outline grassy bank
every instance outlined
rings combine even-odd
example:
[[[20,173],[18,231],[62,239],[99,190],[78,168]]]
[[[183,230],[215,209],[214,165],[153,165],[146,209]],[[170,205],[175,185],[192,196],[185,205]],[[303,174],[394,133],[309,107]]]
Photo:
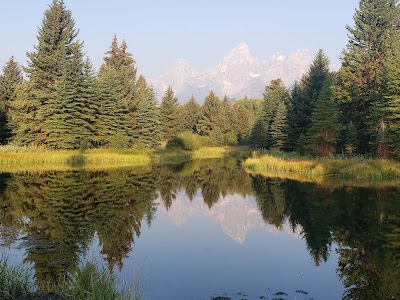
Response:
[[[257,157],[247,158],[243,164],[245,168],[251,172],[271,177],[271,176],[291,179],[303,181],[313,181],[319,182],[336,179],[343,180],[359,181],[363,182],[368,181],[395,181],[400,180],[400,163],[393,161],[356,158],[348,159],[331,159],[327,158],[319,159],[309,159],[298,157],[289,157],[267,154]]]
[[[116,288],[117,284],[115,277],[109,274],[107,270],[98,268],[94,263],[87,263],[80,267],[65,280],[64,284],[56,286],[48,283],[46,290],[37,289],[30,281],[31,275],[29,271],[19,266],[13,266],[9,265],[8,259],[3,256],[0,259],[0,299],[6,300],[23,299],[37,299],[43,297],[42,299],[85,300],[139,300],[141,297],[137,290],[137,287],[118,289]]]
[[[194,159],[213,158],[221,158],[236,150],[230,148],[218,147],[203,148],[194,151],[174,150],[123,149],[90,149],[83,152],[76,150],[53,150],[37,147],[28,147],[0,146],[0,171],[6,172],[25,171],[54,170],[67,170],[75,168],[96,169],[105,169],[119,167],[142,166],[147,165],[151,163],[185,161]]]

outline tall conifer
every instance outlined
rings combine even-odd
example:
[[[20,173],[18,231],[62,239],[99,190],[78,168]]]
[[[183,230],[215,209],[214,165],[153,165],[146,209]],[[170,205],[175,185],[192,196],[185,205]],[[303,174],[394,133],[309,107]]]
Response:
[[[362,153],[374,151],[372,146],[376,145],[377,129],[382,120],[382,116],[381,109],[387,105],[383,97],[381,88],[384,66],[387,59],[388,53],[396,36],[399,26],[399,12],[397,0],[361,0],[357,11],[354,16],[354,27],[347,26],[349,42],[342,56],[342,66],[339,73],[339,80],[335,87],[335,97],[342,102],[342,110],[344,111],[346,119],[352,120],[357,128],[359,144],[357,147]]]
[[[173,91],[170,86],[165,92],[161,102],[160,109],[161,124],[163,133],[163,139],[169,140],[171,137],[175,136],[178,132],[178,124],[179,122],[178,117],[178,113],[179,105],[178,100],[175,96]]]
[[[8,115],[11,108],[10,106],[12,101],[14,101],[16,96],[15,92],[18,86],[23,83],[23,78],[21,69],[18,63],[17,63],[12,56],[3,68],[3,73],[0,77],[0,144],[5,144],[10,137],[10,126],[8,118]]]

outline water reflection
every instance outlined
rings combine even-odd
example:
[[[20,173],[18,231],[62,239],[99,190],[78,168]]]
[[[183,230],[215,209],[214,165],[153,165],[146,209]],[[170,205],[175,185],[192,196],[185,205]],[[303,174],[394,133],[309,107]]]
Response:
[[[318,265],[328,260],[333,244],[340,255],[337,265],[337,273],[345,288],[344,299],[381,299],[400,298],[400,189],[396,187],[370,188],[320,186],[315,184],[253,176],[248,175],[240,166],[239,161],[227,160],[196,161],[173,165],[152,166],[140,169],[90,172],[84,171],[0,174],[0,245],[11,246],[18,242],[25,251],[25,262],[34,265],[36,283],[40,285],[50,280],[56,282],[75,267],[86,253],[94,238],[98,239],[102,256],[112,272],[114,266],[123,269],[123,259],[134,254],[135,241],[140,235],[144,224],[151,226],[160,202],[174,219],[176,224],[182,225],[188,219],[193,208],[211,216],[223,231],[239,243],[243,243],[249,230],[260,226],[261,220],[268,226],[281,230],[288,227],[295,232],[300,228],[312,260]]]

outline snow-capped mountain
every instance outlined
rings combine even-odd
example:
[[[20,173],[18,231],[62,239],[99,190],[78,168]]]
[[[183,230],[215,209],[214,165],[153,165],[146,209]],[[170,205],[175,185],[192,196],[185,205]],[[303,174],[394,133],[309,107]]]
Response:
[[[211,90],[221,97],[225,95],[232,98],[242,98],[246,96],[252,98],[261,98],[264,91],[265,86],[269,84],[271,80],[281,78],[287,87],[292,86],[295,81],[300,79],[303,74],[307,71],[312,61],[312,58],[308,50],[297,50],[285,56],[281,54],[277,54],[268,59],[260,61],[253,58],[246,43],[241,43],[227,54],[219,64],[207,71],[203,73],[196,72],[187,61],[182,59],[177,61],[175,65],[165,74],[153,80],[152,82],[158,95],[162,96],[165,90],[171,86],[181,102],[187,102],[193,94],[197,101],[201,103]]]
[[[282,233],[288,234],[294,238],[302,238],[302,228],[299,226],[293,230],[287,219],[279,229],[272,225],[266,223],[263,219],[257,205],[256,201],[253,196],[244,197],[239,195],[228,195],[224,197],[220,196],[219,201],[210,209],[201,196],[201,190],[198,191],[193,199],[189,200],[184,190],[180,190],[177,194],[176,198],[171,207],[165,211],[176,226],[181,226],[185,224],[194,216],[199,214],[207,217],[220,227],[223,232],[236,242],[240,244],[244,243],[249,232],[258,228],[261,228],[275,234]]]

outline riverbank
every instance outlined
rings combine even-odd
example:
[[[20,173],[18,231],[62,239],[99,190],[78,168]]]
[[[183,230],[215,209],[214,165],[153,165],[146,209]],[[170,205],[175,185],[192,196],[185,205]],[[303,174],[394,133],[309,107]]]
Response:
[[[382,181],[391,182],[400,180],[400,163],[395,161],[367,159],[360,158],[338,159],[331,158],[312,159],[286,156],[282,154],[265,154],[258,157],[256,153],[253,157],[247,159],[243,162],[243,166],[250,172],[268,177],[276,177],[296,180],[299,181],[306,181],[319,183],[336,180],[358,182]]]
[[[38,171],[51,170],[63,171],[77,168],[94,169],[104,169],[139,166],[145,166],[151,163],[161,163],[187,161],[196,159],[215,158],[222,158],[238,151],[236,148],[216,147],[203,148],[194,151],[176,150],[169,150],[163,149],[159,150],[139,149],[89,149],[84,151],[74,150],[53,150],[37,147],[25,147],[3,146],[0,149],[0,172]]]

